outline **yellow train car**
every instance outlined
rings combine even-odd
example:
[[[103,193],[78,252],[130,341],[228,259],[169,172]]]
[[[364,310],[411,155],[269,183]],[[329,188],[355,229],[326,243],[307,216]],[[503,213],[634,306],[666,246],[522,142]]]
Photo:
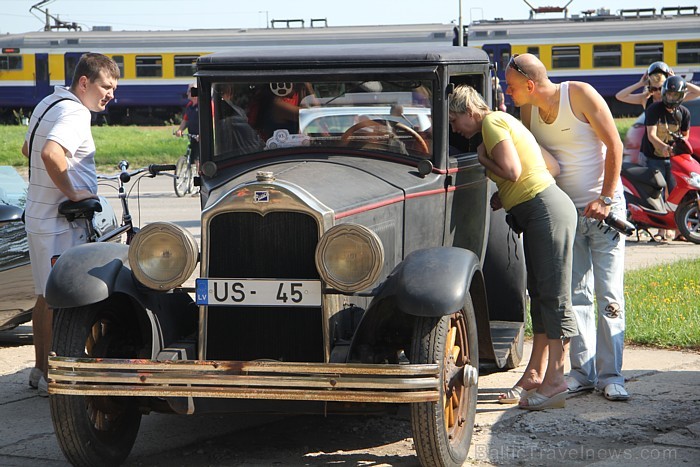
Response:
[[[531,53],[537,55],[547,68],[552,81],[578,80],[590,83],[606,98],[614,114],[640,111],[618,101],[613,97],[619,90],[637,82],[650,64],[656,61],[664,61],[679,75],[696,84],[700,84],[700,17],[697,13],[697,7],[662,8],[659,15],[654,9],[626,11],[613,15],[606,11],[593,12],[556,19],[498,20],[476,22],[469,25],[466,44],[470,46],[484,49],[497,65],[499,77],[504,85],[504,69],[513,54]]]
[[[194,63],[199,56],[235,47],[256,47],[310,44],[348,44],[421,43],[454,44],[455,27],[451,24],[419,24],[417,25],[241,29],[170,31],[50,31],[0,36],[0,119],[12,119],[12,110],[24,109],[27,113],[57,85],[69,85],[76,63],[84,52],[98,52],[112,57],[118,63],[122,73],[114,101],[108,107],[109,118],[111,122],[134,121],[136,116],[145,115],[161,121],[180,111],[186,102],[184,95],[188,84],[193,81]]]

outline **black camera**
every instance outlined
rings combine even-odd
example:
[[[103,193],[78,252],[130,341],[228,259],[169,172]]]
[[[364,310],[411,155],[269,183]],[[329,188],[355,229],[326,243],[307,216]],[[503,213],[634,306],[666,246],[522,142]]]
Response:
[[[611,211],[604,221],[607,225],[611,227],[617,231],[627,236],[632,235],[636,229],[634,225],[625,219],[619,218]]]

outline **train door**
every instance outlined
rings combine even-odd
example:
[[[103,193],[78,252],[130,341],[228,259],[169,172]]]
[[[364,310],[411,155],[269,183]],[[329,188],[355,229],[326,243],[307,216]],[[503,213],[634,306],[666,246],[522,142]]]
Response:
[[[511,44],[503,43],[501,44],[487,44],[482,47],[485,52],[489,55],[490,62],[496,66],[497,73],[496,74],[503,92],[505,93],[507,86],[505,80],[505,70],[509,62],[511,55]],[[505,95],[505,102],[506,106],[509,110],[512,109],[512,101],[509,96]]]
[[[50,76],[48,62],[48,53],[37,53],[35,56],[35,104],[51,93]]]
[[[64,67],[65,85],[69,87],[72,83],[73,75],[81,56],[86,52],[69,52],[64,55]]]

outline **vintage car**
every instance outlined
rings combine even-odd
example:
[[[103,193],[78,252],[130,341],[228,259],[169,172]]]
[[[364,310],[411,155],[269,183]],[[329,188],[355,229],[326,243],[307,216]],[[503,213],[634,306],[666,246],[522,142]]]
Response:
[[[474,152],[479,141],[463,139],[449,130],[447,100],[455,85],[471,84],[491,102],[491,70],[487,54],[477,49],[450,46],[332,46],[245,48],[200,57],[197,66],[201,134],[201,246],[182,227],[166,222],[148,224],[129,244],[87,244],[70,249],[57,260],[47,284],[47,301],[57,309],[49,377],[50,404],[56,435],[67,458],[75,465],[102,465],[123,462],[134,443],[142,414],[154,411],[184,414],[254,412],[333,414],[397,409],[400,404],[409,404],[417,456],[422,465],[461,466],[468,454],[475,416],[479,367],[513,368],[521,361],[525,307],[523,247],[507,228],[502,210],[492,214],[488,205],[492,188]],[[272,148],[263,143],[283,131],[286,138],[309,143]],[[195,287],[182,287],[198,265]]]
[[[12,166],[0,166],[0,330],[8,330],[31,320],[31,314],[36,298],[31,271],[26,234],[22,218],[23,209],[26,198],[27,188],[27,183]]]

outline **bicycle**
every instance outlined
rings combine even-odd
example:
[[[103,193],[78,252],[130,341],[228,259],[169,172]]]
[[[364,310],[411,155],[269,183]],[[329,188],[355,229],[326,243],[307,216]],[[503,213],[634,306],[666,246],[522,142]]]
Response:
[[[186,133],[182,135],[187,136],[189,140],[186,153],[177,160],[174,181],[174,189],[177,197],[182,197],[189,193],[193,192],[194,185],[195,163],[192,156],[192,144],[198,144],[199,140],[199,136]]]
[[[122,234],[126,233],[126,244],[130,244],[133,238],[139,230],[133,223],[128,204],[128,194],[125,188],[125,184],[129,183],[133,177],[142,174],[139,179],[146,176],[152,178],[159,175],[165,175],[175,178],[175,175],[161,172],[176,170],[176,166],[171,164],[154,164],[128,172],[129,162],[124,160],[119,162],[118,166],[120,173],[116,175],[97,175],[98,180],[116,181],[118,194],[122,207],[122,224],[116,227],[116,216],[113,223],[115,227],[110,230],[102,231],[96,227],[94,222],[95,214],[103,211],[103,207],[99,200],[94,198],[82,200],[76,202],[68,200],[61,203],[58,208],[59,214],[64,215],[70,223],[78,219],[85,219],[88,232],[87,237],[87,242],[103,242],[119,240]]]

